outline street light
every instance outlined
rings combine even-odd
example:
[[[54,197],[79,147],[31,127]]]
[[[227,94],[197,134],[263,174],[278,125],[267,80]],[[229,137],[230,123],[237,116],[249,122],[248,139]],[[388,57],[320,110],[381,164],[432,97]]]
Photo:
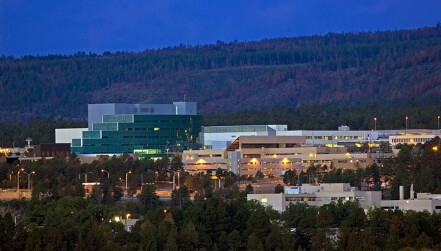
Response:
[[[405,117],[406,127],[405,134],[407,134],[408,124],[408,117],[407,116]]]
[[[374,129],[376,132],[377,128],[376,130],[377,126],[377,119],[378,118],[374,117]]]
[[[130,171],[125,173],[127,174],[125,175],[126,177],[125,181],[126,185],[125,183],[126,190],[125,188],[126,197],[128,197],[128,174],[129,174],[133,173]]]
[[[439,117],[441,116],[438,116],[438,132],[439,130]]]
[[[29,173],[25,172],[22,173],[25,173],[28,177],[28,190],[29,192],[32,188],[31,185],[31,181],[30,176],[33,174],[35,174],[35,171],[33,171]]]
[[[107,173],[107,178],[110,178],[110,173],[107,171],[103,169],[101,169],[101,172],[103,172]]]
[[[22,168],[21,169],[19,168],[17,175],[17,191],[19,194],[20,190],[20,185],[19,187],[20,183],[20,172],[25,170]]]

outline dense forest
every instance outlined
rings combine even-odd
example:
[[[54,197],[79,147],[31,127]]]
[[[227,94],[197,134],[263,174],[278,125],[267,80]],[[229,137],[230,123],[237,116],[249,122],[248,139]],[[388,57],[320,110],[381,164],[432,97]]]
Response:
[[[34,187],[32,200],[16,200],[0,203],[0,250],[201,250],[421,250],[428,249],[439,250],[441,246],[441,214],[435,213],[376,209],[362,210],[356,202],[341,203],[341,201],[320,207],[311,207],[302,203],[291,205],[285,212],[280,213],[253,201],[246,201],[245,195],[254,191],[251,183],[241,192],[237,184],[238,178],[233,173],[217,170],[216,175],[223,180],[221,188],[215,186],[208,173],[192,175],[184,172],[180,158],[155,160],[136,160],[125,154],[121,157],[103,157],[90,164],[82,164],[73,156],[24,164],[20,167],[29,172],[36,171],[30,178]],[[372,183],[371,190],[381,190],[389,198],[397,199],[399,184],[407,187],[413,182],[416,191],[441,193],[441,151],[433,151],[433,146],[439,146],[440,142],[437,138],[429,142],[415,146],[403,145],[397,158],[384,163],[382,167],[373,165],[365,169],[347,170],[336,169],[325,173],[319,171],[320,167],[310,166],[306,171],[299,174],[301,183],[308,176],[312,175],[320,182],[346,182],[359,188],[362,183]],[[156,193],[156,181],[171,181],[174,172],[180,172],[180,188],[173,191],[171,201],[161,201]],[[17,165],[0,163],[0,176],[3,189],[10,189],[16,186]],[[120,179],[129,171],[128,181],[129,195],[141,186],[142,176],[144,185],[137,199],[123,200],[121,186],[126,181]],[[90,181],[100,181],[101,185],[95,188],[90,198],[83,200],[84,192],[81,185],[86,174]],[[141,219],[129,232],[125,231],[121,223],[114,220],[115,215]],[[22,188],[27,186],[27,179],[22,178],[20,184]],[[194,200],[190,199],[190,189],[195,191]],[[380,181],[390,185],[380,186]],[[295,173],[291,180],[298,180]],[[291,183],[290,179],[285,179],[285,183]]]
[[[199,108],[202,114],[280,107],[294,108],[306,103],[313,104],[326,104],[332,102],[347,104],[362,104],[366,102],[383,107],[396,100],[404,100],[417,95],[424,100],[436,100],[441,94],[441,25],[411,30],[336,34],[332,33],[322,36],[268,39],[254,42],[219,42],[215,44],[196,46],[180,46],[134,53],[122,52],[112,53],[108,52],[101,55],[81,53],[70,55],[28,56],[16,59],[6,56],[0,57],[0,122],[24,121],[29,119],[51,116],[68,119],[85,119],[88,103],[107,102],[147,102],[167,103],[184,99],[198,102]]]

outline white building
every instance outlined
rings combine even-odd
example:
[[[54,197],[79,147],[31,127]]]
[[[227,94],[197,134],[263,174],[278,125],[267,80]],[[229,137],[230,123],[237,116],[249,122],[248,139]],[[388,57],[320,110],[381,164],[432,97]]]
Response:
[[[439,130],[419,129],[383,130],[352,130],[347,126],[341,126],[336,130],[288,130],[287,125],[239,125],[235,126],[215,126],[203,127],[200,136],[200,143],[207,149],[224,149],[239,136],[301,136],[306,138],[305,144],[323,146],[334,147],[343,145],[369,143],[389,142],[393,145],[397,145],[395,142],[391,142],[390,138],[397,137],[401,139],[396,143],[405,143],[412,144],[412,137],[414,142],[419,142],[423,143],[429,139],[428,135],[440,135]],[[409,139],[406,141],[400,138],[403,135],[410,135]]]
[[[379,131],[352,131],[346,126],[342,126],[337,130],[299,130],[279,131],[275,134],[278,136],[302,136],[306,137],[306,144],[315,145],[334,147],[345,144],[352,143],[365,143],[382,140],[379,136]]]
[[[226,149],[234,140],[240,136],[268,136],[272,135],[275,136],[277,132],[282,131],[287,131],[287,125],[240,125],[236,126],[203,126],[200,135],[200,142],[204,147],[206,149]]]
[[[82,138],[83,132],[88,130],[88,128],[67,128],[63,129],[55,129],[55,143],[67,143],[71,144],[72,143],[72,139],[78,138]]]
[[[434,131],[430,133],[423,132],[413,133],[404,133],[392,136],[389,136],[389,143],[393,146],[395,146],[399,144],[405,144],[414,145],[419,143],[423,144],[431,140],[436,137],[441,137],[441,132],[440,134],[438,131]]]
[[[360,191],[351,186],[347,183],[324,183],[320,184],[304,184],[301,186],[285,186],[284,189],[285,193],[275,194],[247,194],[247,200],[258,200],[262,205],[271,206],[277,211],[282,212],[286,210],[289,205],[299,203],[306,203],[311,206],[322,206],[334,202],[336,203],[340,200],[344,202],[347,201],[357,201],[363,209],[367,209],[372,207],[375,208],[380,208],[381,195],[381,191]]]
[[[269,206],[280,212],[285,211],[290,204],[301,203],[306,203],[311,206],[321,206],[333,202],[357,201],[362,209],[375,208],[381,208],[387,210],[403,210],[401,211],[411,210],[420,212],[427,211],[431,213],[436,212],[441,213],[441,195],[437,194],[422,193],[418,193],[415,200],[413,190],[411,187],[411,198],[404,200],[404,188],[400,187],[400,200],[382,200],[381,191],[360,191],[352,187],[346,183],[329,183],[327,184],[304,184],[301,186],[284,186],[284,193],[276,194],[247,194],[247,200],[258,200],[262,205]]]

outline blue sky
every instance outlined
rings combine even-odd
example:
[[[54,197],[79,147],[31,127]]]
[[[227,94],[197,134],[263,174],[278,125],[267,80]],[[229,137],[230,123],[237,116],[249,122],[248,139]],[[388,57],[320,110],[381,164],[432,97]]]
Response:
[[[351,1],[331,0],[267,0],[263,1],[253,0],[220,0],[216,1],[204,0],[91,0],[0,0],[0,55],[11,55],[18,57],[25,55],[69,54],[81,51],[99,53],[106,51],[139,51],[183,44],[191,45],[213,43],[219,40],[227,42],[235,40],[242,41],[258,40],[266,38],[287,37],[337,32],[390,30],[432,26],[441,21],[441,0],[435,0],[355,0]]]

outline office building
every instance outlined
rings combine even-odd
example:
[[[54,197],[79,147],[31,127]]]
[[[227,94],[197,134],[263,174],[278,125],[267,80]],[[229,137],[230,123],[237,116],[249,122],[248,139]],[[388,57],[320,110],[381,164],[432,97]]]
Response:
[[[357,201],[363,209],[374,208],[379,208],[381,199],[381,191],[360,191],[351,186],[347,183],[324,183],[320,184],[304,184],[300,186],[284,186],[284,193],[274,194],[247,194],[247,200],[258,200],[262,205],[271,206],[276,210],[283,213],[288,207],[289,205],[299,203],[306,203],[310,206],[321,206],[333,202],[337,203],[339,200],[343,202],[348,201]]]
[[[346,183],[323,183],[321,184],[304,184],[300,186],[284,186],[284,193],[252,194],[247,194],[247,200],[255,200],[266,206],[270,206],[274,209],[280,212],[284,212],[291,204],[301,203],[305,203],[311,206],[322,206],[332,202],[336,203],[339,201],[357,201],[362,209],[376,208],[381,208],[385,210],[400,210],[405,211],[409,210],[421,212],[426,211],[430,213],[436,212],[441,213],[441,197],[439,194],[417,193],[415,199],[413,190],[411,187],[410,198],[404,200],[404,188],[400,187],[400,200],[382,200],[382,196],[381,191],[360,191]]]
[[[200,135],[200,142],[204,147],[204,149],[224,149],[228,147],[232,142],[240,136],[275,136],[278,131],[287,131],[287,125],[239,125],[235,126],[203,126]]]
[[[254,176],[257,171],[261,171],[266,178],[279,178],[288,170],[295,170],[299,172],[308,168],[311,164],[337,168],[354,169],[358,167],[363,168],[374,163],[381,165],[382,160],[391,156],[391,154],[377,153],[348,153],[346,147],[327,147],[304,145],[307,138],[300,136],[240,136],[225,149],[211,149],[189,150],[184,151],[182,159],[185,170],[191,173],[206,172],[213,172],[219,168],[233,172],[238,175],[247,177]]]
[[[201,117],[197,115],[196,103],[192,102],[175,102],[171,104],[89,104],[88,109],[89,127],[87,131],[83,131],[81,137],[72,139],[72,144],[71,151],[81,156],[112,155],[118,155],[126,153],[135,154],[140,157],[147,157],[151,158],[164,157],[170,153],[184,150],[194,145],[201,128]]]
[[[412,132],[397,134],[399,135],[394,135],[389,137],[389,143],[394,147],[399,144],[404,144],[415,145],[419,143],[423,144],[431,140],[436,137],[441,137],[441,133],[437,131],[434,130],[433,132],[418,132],[410,133]]]
[[[55,143],[66,143],[70,144],[72,143],[72,139],[81,138],[83,133],[83,132],[88,130],[88,128],[65,128],[61,129],[55,129]]]

